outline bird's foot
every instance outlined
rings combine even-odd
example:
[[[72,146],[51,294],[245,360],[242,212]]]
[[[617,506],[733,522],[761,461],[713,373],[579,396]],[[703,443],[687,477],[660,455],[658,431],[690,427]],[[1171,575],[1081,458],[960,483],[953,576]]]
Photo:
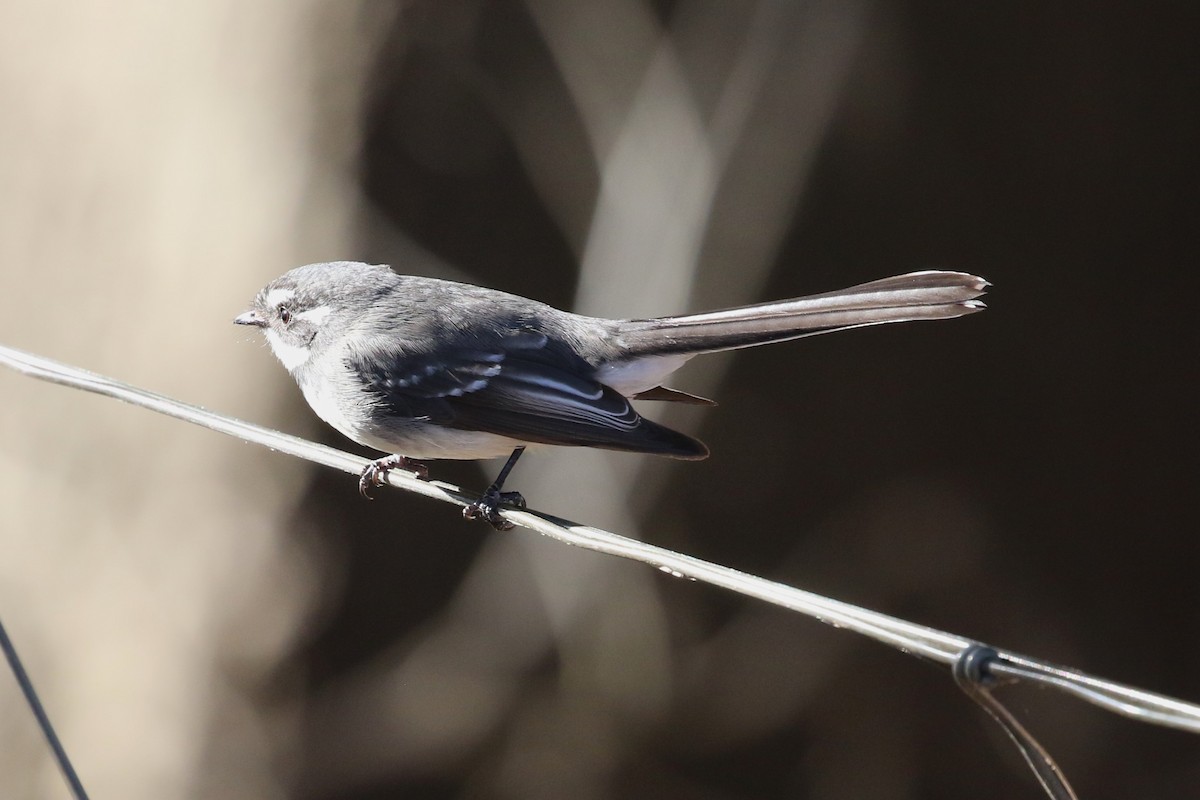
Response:
[[[465,519],[469,520],[484,519],[496,529],[502,531],[511,530],[515,525],[502,517],[499,512],[501,505],[507,505],[522,511],[527,507],[525,499],[518,491],[502,492],[493,486],[486,491],[479,499],[465,507],[462,512]]]
[[[385,484],[387,474],[394,469],[401,469],[411,472],[419,479],[428,480],[428,469],[424,464],[401,455],[390,455],[371,462],[363,470],[360,477],[359,486],[360,492],[365,499],[372,500],[370,490]]]

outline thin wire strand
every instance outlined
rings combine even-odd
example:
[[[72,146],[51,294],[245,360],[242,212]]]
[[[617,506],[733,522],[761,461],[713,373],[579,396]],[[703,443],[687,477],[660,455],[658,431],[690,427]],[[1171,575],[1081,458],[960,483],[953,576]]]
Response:
[[[602,530],[530,510],[504,510],[500,513],[512,523],[578,547],[647,563],[675,576],[703,582],[802,613],[833,626],[851,630],[905,652],[953,668],[965,648],[982,643],[792,587]],[[358,476],[369,460],[296,437],[244,422],[17,349],[0,345],[0,363],[32,377],[112,397]],[[988,667],[995,675],[1022,679],[1063,691],[1114,713],[1156,725],[1200,733],[1200,705],[1115,682],[994,647],[996,658]],[[477,499],[456,486],[438,481],[422,481],[399,470],[387,474],[389,485],[463,507]]]
[[[966,695],[983,708],[1004,731],[1018,749],[1045,792],[1053,800],[1079,800],[1060,768],[1048,752],[991,691],[998,683],[990,669],[997,656],[995,649],[979,645],[973,645],[963,651],[951,670],[955,682]]]
[[[52,751],[59,767],[76,800],[87,800],[88,796],[77,773],[72,764],[41,701],[31,680],[19,657],[17,651],[1,620],[0,622],[0,647],[3,651],[21,691]]]

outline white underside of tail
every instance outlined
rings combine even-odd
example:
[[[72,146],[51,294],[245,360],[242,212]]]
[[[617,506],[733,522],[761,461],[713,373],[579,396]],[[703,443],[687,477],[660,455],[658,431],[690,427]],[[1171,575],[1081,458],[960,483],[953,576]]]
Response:
[[[636,394],[659,386],[669,375],[677,370],[692,357],[692,354],[649,356],[624,361],[606,364],[599,368],[594,377],[601,383],[607,385],[626,397],[631,397]]]

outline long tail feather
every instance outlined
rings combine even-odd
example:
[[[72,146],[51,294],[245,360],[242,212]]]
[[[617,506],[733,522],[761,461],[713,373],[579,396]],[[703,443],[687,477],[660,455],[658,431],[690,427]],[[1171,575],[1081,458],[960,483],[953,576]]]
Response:
[[[705,313],[623,322],[620,331],[624,344],[634,355],[694,354],[747,347],[862,326],[918,320],[955,318],[985,309],[979,298],[989,285],[985,279],[965,273],[944,271],[923,271],[883,279],[837,291],[789,300],[759,304]]]

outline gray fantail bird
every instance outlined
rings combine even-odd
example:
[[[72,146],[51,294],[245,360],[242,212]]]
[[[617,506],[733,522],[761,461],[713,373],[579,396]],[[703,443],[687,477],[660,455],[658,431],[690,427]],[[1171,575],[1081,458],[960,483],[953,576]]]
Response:
[[[823,294],[720,311],[640,320],[617,320],[576,315],[517,295],[444,280],[395,274],[388,266],[333,261],[295,268],[268,284],[235,323],[261,327],[273,352],[291,373],[315,413],[353,441],[392,454],[373,462],[361,473],[361,493],[382,484],[389,469],[404,468],[426,478],[427,469],[415,459],[483,459],[509,454],[509,459],[485,495],[463,511],[467,519],[484,518],[500,529],[512,527],[498,514],[501,503],[525,506],[519,493],[501,491],[505,478],[527,445],[585,446],[697,460],[709,455],[703,442],[640,416],[629,400],[658,400],[712,405],[712,401],[662,386],[664,380],[693,356],[876,324],[957,317],[982,310],[987,280],[965,273],[945,271],[914,272]]]

